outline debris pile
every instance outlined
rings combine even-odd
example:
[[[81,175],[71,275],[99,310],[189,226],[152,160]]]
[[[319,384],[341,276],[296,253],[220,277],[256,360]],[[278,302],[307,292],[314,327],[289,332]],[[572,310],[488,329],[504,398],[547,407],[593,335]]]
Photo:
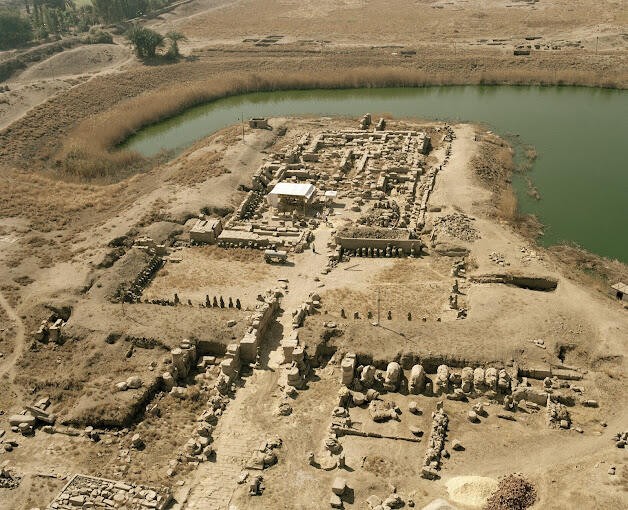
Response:
[[[628,443],[628,431],[624,431],[623,433],[621,432],[616,433],[613,437],[613,441],[615,441],[615,444],[617,448],[625,448]]]
[[[33,405],[27,405],[23,411],[19,414],[13,415],[8,418],[13,432],[18,432],[26,436],[34,434],[35,429],[39,424],[50,425],[54,425],[56,418],[55,414],[46,410],[51,404],[49,397],[43,397]]]
[[[428,448],[426,452],[421,473],[423,478],[430,479],[435,479],[439,477],[437,471],[440,469],[441,455],[444,447],[448,424],[448,417],[442,407],[442,403],[438,404],[437,411],[432,414],[432,427],[428,443]]]
[[[123,508],[133,509],[150,508],[158,510],[164,510],[173,499],[167,488],[154,488],[128,483],[118,482],[110,480],[82,475],[75,475],[50,505],[49,509],[61,510],[83,508],[101,507],[114,509]]]
[[[500,479],[497,490],[490,496],[484,510],[524,510],[533,505],[536,500],[536,490],[532,484],[520,475],[516,474],[512,474]]]
[[[18,487],[20,483],[21,477],[14,473],[9,470],[7,466],[7,460],[0,468],[0,488],[7,489],[14,489]]]
[[[508,266],[511,264],[505,260],[505,255],[501,253],[495,252],[491,252],[489,255],[489,259],[496,264],[502,266]]]
[[[547,414],[548,426],[554,428],[569,429],[571,425],[571,420],[569,412],[565,405],[557,402],[554,402],[548,397],[547,406]]]
[[[462,213],[454,213],[436,218],[434,222],[434,226],[447,233],[451,236],[466,241],[473,241],[479,239],[479,235],[477,229],[471,224],[474,219]]]

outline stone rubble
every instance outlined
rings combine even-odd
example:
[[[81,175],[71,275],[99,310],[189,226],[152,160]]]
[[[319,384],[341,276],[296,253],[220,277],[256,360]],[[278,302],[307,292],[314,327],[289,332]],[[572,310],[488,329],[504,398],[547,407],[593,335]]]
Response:
[[[106,479],[77,474],[73,477],[52,502],[48,505],[47,510],[74,510],[78,508],[93,508],[139,510],[153,509],[158,510],[165,510],[172,500],[172,495],[169,489],[163,488],[148,487],[128,482],[118,482]]]
[[[421,477],[428,479],[434,479],[438,478],[438,470],[440,469],[441,457],[444,448],[449,419],[442,406],[442,401],[437,406],[437,410],[432,415],[432,425],[430,435],[428,441],[428,448],[425,454],[421,471]]]

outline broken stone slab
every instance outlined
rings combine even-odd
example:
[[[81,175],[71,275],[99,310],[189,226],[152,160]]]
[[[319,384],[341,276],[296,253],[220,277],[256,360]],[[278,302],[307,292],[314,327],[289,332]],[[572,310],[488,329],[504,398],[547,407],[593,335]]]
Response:
[[[404,506],[404,502],[402,498],[397,494],[392,494],[384,500],[383,503],[384,508],[396,509],[401,508]]]
[[[409,425],[409,430],[413,435],[418,437],[423,435],[423,431],[418,427],[413,425]]]
[[[359,407],[363,405],[367,402],[367,399],[365,394],[360,392],[352,392],[352,400],[354,404],[354,405]]]
[[[408,409],[410,413],[417,415],[421,415],[423,410],[419,408],[417,402],[415,401],[410,401],[408,405]]]
[[[145,444],[140,435],[136,433],[132,436],[131,441],[131,446],[136,449],[140,449],[144,448]]]
[[[337,495],[332,493],[331,497],[330,498],[330,506],[331,508],[342,509],[343,507],[343,503],[341,498]]]
[[[366,502],[371,510],[373,510],[377,507],[381,506],[382,502],[383,502],[382,499],[375,495],[372,495],[367,498]]]
[[[38,407],[34,406],[25,406],[28,411],[40,421],[53,426],[56,420],[56,416],[52,413],[49,413]]]
[[[16,415],[9,416],[9,424],[12,426],[18,426],[24,423],[30,426],[35,426],[36,422],[36,417],[31,414],[20,414]]]
[[[337,495],[339,496],[343,495],[347,488],[346,480],[344,478],[340,477],[336,477],[333,482],[332,487],[332,492]]]
[[[126,382],[128,389],[139,389],[142,385],[143,384],[141,378],[137,376],[130,376],[126,381]]]
[[[439,478],[439,476],[437,470],[428,466],[423,466],[421,470],[421,476],[426,479],[430,480],[434,480],[438,478]]]
[[[126,391],[128,390],[128,386],[126,382],[127,381],[122,381],[115,384],[114,389],[115,387],[115,390],[120,392],[122,391]]]

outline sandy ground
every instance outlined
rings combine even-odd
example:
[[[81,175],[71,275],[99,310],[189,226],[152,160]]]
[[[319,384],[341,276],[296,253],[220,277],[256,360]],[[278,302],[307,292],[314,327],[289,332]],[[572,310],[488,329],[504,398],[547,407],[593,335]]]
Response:
[[[277,139],[273,132],[249,132],[244,143],[231,137],[228,129],[209,138],[134,184],[145,190],[113,216],[104,215],[72,237],[56,230],[33,244],[34,235],[18,222],[3,222],[3,258],[9,262],[1,304],[15,345],[3,340],[1,409],[9,415],[44,392],[51,395],[64,421],[124,412],[124,402],[109,399],[106,388],[133,372],[150,381],[165,355],[164,349],[139,349],[122,363],[129,346],[127,336],[157,338],[170,347],[185,335],[226,343],[240,336],[245,312],[198,309],[206,294],[240,297],[245,308],[253,304],[258,292],[287,280],[281,315],[265,346],[269,363],[246,378],[215,433],[216,462],[201,465],[196,471],[181,470],[172,480],[164,476],[170,459],[162,445],[175,449],[186,442],[197,405],[193,401],[178,409],[168,398],[159,396],[164,418],[145,417],[123,432],[103,431],[105,440],[96,444],[85,439],[38,434],[30,440],[9,432],[21,445],[8,459],[25,477],[20,489],[9,493],[12,509],[45,505],[60,487],[63,477],[78,472],[171,485],[188,494],[188,508],[212,508],[218,496],[240,508],[319,508],[335,474],[309,467],[304,456],[307,451],[320,452],[338,386],[340,354],[349,349],[385,362],[405,352],[431,359],[466,360],[470,363],[560,364],[558,346],[567,346],[564,363],[590,370],[581,384],[587,397],[600,401],[600,409],[571,408],[572,418],[585,432],[548,430],[543,413],[518,414],[515,422],[500,420],[491,406],[488,417],[475,427],[465,420],[469,404],[446,401],[451,420],[449,439],[463,441],[465,452],[451,452],[438,482],[428,482],[415,475],[426,444],[348,438],[343,440],[348,468],[345,474],[355,497],[344,506],[359,509],[370,494],[386,497],[391,485],[420,506],[437,497],[461,499],[448,489],[460,476],[480,476],[495,479],[507,472],[522,472],[535,483],[540,497],[535,508],[566,508],[578,501],[620,509],[625,464],[609,437],[624,426],[626,404],[623,394],[625,312],[615,303],[570,280],[564,269],[540,248],[538,259],[523,260],[522,246],[529,252],[534,246],[488,214],[491,195],[474,175],[470,162],[481,143],[473,141],[474,127],[457,125],[452,157],[438,179],[431,202],[442,207],[433,217],[456,210],[472,216],[480,238],[466,243],[471,251],[472,275],[505,270],[489,259],[490,252],[499,251],[514,270],[558,277],[558,289],[550,294],[496,284],[462,283],[461,288],[469,317],[460,321],[448,316],[446,302],[451,282],[451,259],[433,254],[420,259],[355,259],[322,276],[330,230],[343,220],[342,209],[315,233],[319,251],[291,256],[292,265],[266,266],[255,251],[227,252],[214,248],[188,247],[173,252],[180,262],[167,264],[146,291],[145,298],[171,298],[176,291],[184,303],[191,298],[193,306],[120,305],[108,303],[108,296],[142,266],[132,248],[110,268],[96,268],[110,248],[107,242],[130,232],[147,233],[160,240],[179,230],[187,215],[205,206],[233,207],[242,195],[235,188],[248,180],[274,141],[283,146],[300,137],[299,123],[288,119],[279,119],[290,131],[285,140]],[[277,417],[276,409],[283,397],[278,390],[281,357],[278,342],[291,327],[291,313],[312,291],[322,295],[321,314],[307,319],[302,338],[312,350],[320,340],[322,322],[333,320],[346,332],[329,343],[338,354],[321,362],[307,388],[292,402],[293,414],[288,418]],[[252,449],[272,432],[284,440],[278,465],[264,472],[266,491],[261,498],[251,499],[235,482]],[[72,340],[61,346],[40,346],[19,352],[31,342],[19,334],[30,331],[46,313],[41,304],[72,306],[72,315],[66,329]],[[410,424],[428,430],[434,397],[416,397],[425,413],[417,418],[405,412],[393,425],[371,425],[381,433],[405,435]],[[221,156],[211,164],[228,164],[232,173],[183,172],[184,163],[199,157],[203,143]],[[395,318],[374,329],[364,317],[374,307],[377,288]],[[136,430],[151,438],[149,450],[125,460],[119,456]],[[71,249],[62,262],[53,252],[45,268],[39,262],[55,240],[58,251]],[[339,308],[360,312],[361,320],[339,318]],[[366,425],[370,422],[362,409],[353,409],[351,418]],[[403,410],[412,397],[389,394]],[[31,454],[42,449],[48,452],[44,461],[30,462]],[[26,273],[34,280],[21,286],[14,282]],[[547,349],[540,349],[529,341],[543,337]],[[104,341],[111,333],[122,336],[113,345]],[[49,378],[49,366],[58,366],[54,384]],[[186,424],[166,433],[164,423]],[[31,254],[15,266],[15,255],[19,253]],[[618,467],[614,479],[606,473],[610,464]],[[232,317],[238,325],[231,329],[225,325]]]
[[[97,44],[83,46],[58,53],[45,60],[30,65],[26,70],[11,77],[6,83],[11,89],[7,92],[0,93],[0,130],[8,126],[13,122],[21,117],[32,108],[65,91],[82,83],[99,74],[111,72],[130,62],[133,58],[131,51],[127,46],[120,44],[113,45]]]
[[[269,35],[283,35],[278,44],[295,42],[314,47],[321,44],[342,45],[372,45],[381,44],[410,46],[427,45],[455,50],[454,45],[481,45],[495,39],[508,41],[510,49],[513,41],[520,42],[527,36],[538,36],[548,41],[578,41],[587,48],[594,48],[598,36],[598,49],[625,49],[626,42],[621,35],[626,21],[626,12],[621,10],[621,2],[609,1],[592,4],[585,1],[529,2],[513,2],[506,0],[489,0],[481,4],[460,0],[450,2],[399,0],[294,1],[268,0],[258,1],[245,0],[236,2],[194,2],[187,9],[199,9],[198,14],[166,17],[163,24],[177,27],[190,37],[189,47],[198,46],[204,42],[225,41],[236,43],[247,38],[262,38]]]
[[[368,494],[389,495],[392,485],[420,506],[437,497],[453,498],[446,485],[456,477],[474,475],[495,479],[507,472],[522,472],[535,483],[540,498],[534,508],[623,508],[627,472],[623,450],[615,449],[610,437],[626,424],[625,369],[626,315],[619,305],[580,283],[583,279],[489,213],[492,196],[473,174],[470,162],[477,147],[471,126],[460,125],[449,167],[440,175],[431,202],[443,205],[443,215],[455,209],[474,217],[480,238],[469,244],[474,274],[503,271],[488,255],[499,251],[509,263],[508,269],[558,277],[558,290],[544,294],[497,284],[466,284],[463,290],[470,317],[459,322],[446,314],[450,260],[433,255],[415,261],[355,260],[323,277],[320,273],[326,256],[309,252],[294,257],[292,267],[268,267],[255,258],[230,259],[196,248],[182,248],[179,264],[169,264],[146,291],[151,298],[171,298],[174,291],[197,304],[208,294],[241,296],[245,307],[254,301],[257,293],[285,278],[289,281],[281,315],[265,347],[270,362],[247,377],[219,425],[215,442],[227,454],[193,472],[182,471],[173,479],[164,476],[172,453],[188,439],[203,400],[183,403],[161,395],[162,420],[145,416],[126,430],[106,430],[103,442],[38,432],[32,439],[18,436],[0,419],[0,428],[21,444],[12,454],[0,452],[0,463],[8,459],[24,477],[19,490],[0,493],[0,508],[45,507],[67,477],[76,472],[169,485],[190,494],[190,508],[214,508],[203,503],[214,488],[237,508],[319,508],[327,499],[334,474],[307,466],[305,453],[320,450],[339,387],[339,356],[345,349],[360,350],[384,362],[405,351],[475,361],[560,363],[556,349],[565,347],[565,362],[588,371],[582,384],[588,397],[600,400],[600,409],[572,408],[572,417],[585,432],[547,430],[542,414],[517,415],[516,423],[498,419],[493,411],[476,427],[464,419],[469,404],[446,402],[452,420],[450,437],[460,439],[467,450],[452,453],[438,482],[427,482],[416,475],[426,442],[409,445],[347,438],[347,478],[356,498],[344,506],[361,509]],[[169,66],[142,67],[124,45],[75,48],[34,65],[10,81],[11,92],[0,94],[0,170],[4,180],[0,229],[0,411],[10,415],[43,394],[50,394],[63,418],[75,417],[101,400],[118,412],[108,395],[111,381],[137,371],[149,381],[166,350],[139,349],[128,359],[128,336],[164,337],[164,345],[171,346],[187,335],[215,335],[220,342],[242,334],[244,311],[212,316],[194,307],[168,308],[145,304],[128,311],[107,301],[109,293],[139,270],[130,250],[110,268],[100,267],[116,237],[149,234],[158,240],[181,237],[185,222],[202,209],[232,211],[244,196],[237,186],[248,183],[273,143],[280,143],[273,132],[248,132],[244,144],[229,129],[195,145],[178,158],[111,184],[59,180],[50,170],[63,139],[85,118],[117,106],[122,112],[126,100],[174,83],[204,80],[227,72],[344,70],[362,66],[396,66],[436,73],[457,69],[463,75],[505,68],[521,73],[573,69],[614,77],[624,75],[626,11],[620,2],[484,2],[481,7],[471,2],[349,0],[342,2],[246,1],[195,1],[148,23],[159,30],[181,29],[190,39],[181,48],[192,60]],[[331,344],[339,353],[317,368],[307,389],[295,398],[292,417],[278,418],[279,342],[292,323],[290,314],[313,290],[323,296],[322,314],[310,318],[303,331],[309,345],[319,344],[322,321],[335,320],[346,332]],[[265,496],[251,499],[235,481],[249,452],[271,432],[284,439],[278,465],[265,472]],[[71,341],[62,346],[33,344],[29,334],[54,307],[71,306]],[[340,321],[340,308],[363,315],[373,307],[377,288],[395,316],[388,329],[376,330],[365,319]],[[529,60],[512,59],[512,47],[528,35],[541,36],[540,42],[561,45],[562,50],[540,50]],[[135,430],[150,436],[148,451],[123,455]],[[419,396],[425,413],[414,421],[425,431],[436,399]],[[413,417],[406,413],[389,430],[405,433]],[[249,41],[273,34],[284,36],[264,47]],[[323,227],[317,233],[317,246],[324,246],[331,232]],[[111,346],[104,339],[113,330],[124,338]],[[391,396],[405,410],[409,398],[396,393]],[[296,130],[297,122],[278,118],[277,123]],[[408,59],[399,54],[400,47],[418,51]],[[531,344],[530,339],[544,338],[546,350]],[[225,325],[232,314],[238,325],[232,330]],[[542,256],[531,260],[523,255],[533,250]],[[610,465],[618,466],[615,477],[606,474]],[[366,421],[358,409],[354,419]]]

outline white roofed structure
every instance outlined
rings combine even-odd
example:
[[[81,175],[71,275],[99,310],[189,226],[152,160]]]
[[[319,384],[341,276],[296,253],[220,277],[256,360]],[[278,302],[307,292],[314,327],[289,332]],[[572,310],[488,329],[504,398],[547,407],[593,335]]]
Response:
[[[279,182],[274,187],[267,196],[267,200],[270,206],[277,208],[281,206],[289,207],[298,206],[304,208],[312,199],[316,191],[315,185],[307,183]]]

